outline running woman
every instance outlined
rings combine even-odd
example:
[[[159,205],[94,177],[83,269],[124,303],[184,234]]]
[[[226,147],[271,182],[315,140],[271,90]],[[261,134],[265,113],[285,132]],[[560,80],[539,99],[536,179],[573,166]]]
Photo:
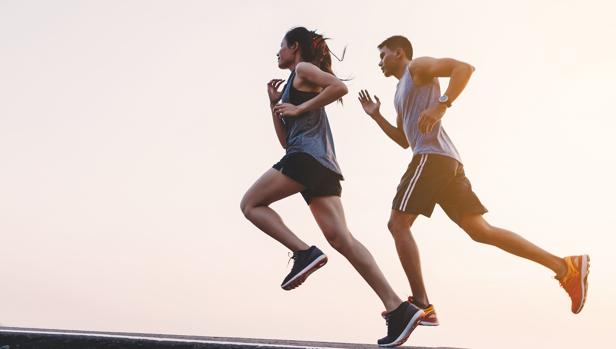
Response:
[[[299,26],[287,32],[282,41],[278,55],[278,68],[289,69],[291,73],[284,88],[278,91],[284,80],[274,79],[267,84],[270,105],[275,132],[281,145],[286,151],[286,155],[270,169],[265,172],[246,192],[241,202],[241,209],[246,218],[263,231],[292,251],[294,263],[290,272],[284,279],[281,286],[284,290],[291,290],[302,284],[308,276],[327,262],[327,257],[319,248],[306,244],[285,225],[281,218],[269,205],[296,193],[300,192],[330,245],[347,259],[380,298],[385,308],[384,316],[387,324],[387,335],[377,341],[378,345],[389,347],[403,344],[424,315],[423,311],[406,301],[402,301],[393,290],[380,270],[371,254],[350,232],[346,223],[342,204],[340,199],[342,174],[336,159],[333,139],[324,106],[338,100],[348,92],[347,87],[332,73],[330,52],[323,36]]]
[[[513,232],[490,225],[482,216],[487,210],[472,190],[470,182],[465,175],[461,157],[441,124],[441,120],[447,110],[462,92],[474,70],[474,66],[449,58],[438,59],[429,57],[413,58],[413,49],[408,39],[402,36],[392,36],[378,45],[380,56],[379,66],[386,78],[392,76],[399,80],[394,99],[397,118],[395,127],[380,114],[380,101],[376,95],[374,102],[367,90],[361,90],[358,98],[365,112],[372,118],[388,137],[405,149],[411,146],[413,157],[399,184],[393,202],[388,227],[394,239],[397,252],[413,293],[409,301],[425,311],[426,315],[421,321],[421,325],[438,325],[436,314],[428,298],[422,278],[418,248],[411,234],[411,227],[418,215],[430,216],[436,204],[475,241],[495,246],[507,252],[538,263],[552,270],[571,300],[571,312],[578,314],[584,306],[588,287],[589,255],[570,256],[561,258],[549,253]],[[450,77],[449,83],[445,93],[441,94],[437,77]]]

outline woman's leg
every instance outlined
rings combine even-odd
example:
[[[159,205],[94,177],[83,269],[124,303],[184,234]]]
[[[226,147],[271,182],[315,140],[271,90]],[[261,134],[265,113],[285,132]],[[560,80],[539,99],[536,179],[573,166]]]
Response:
[[[248,189],[243,198],[240,205],[242,211],[246,218],[261,230],[269,235],[281,243],[292,251],[308,250],[309,246],[297,237],[284,223],[281,218],[274,210],[269,207],[270,204],[301,191],[304,189],[303,185],[289,178],[275,169],[272,168],[267,171]]]
[[[403,302],[393,290],[385,278],[369,251],[357,240],[353,237],[347,227],[340,198],[336,196],[327,196],[325,197],[313,197],[310,203],[310,208],[320,228],[331,245],[333,247],[349,260],[353,266],[377,294],[382,301],[385,307],[388,312],[397,308]]]

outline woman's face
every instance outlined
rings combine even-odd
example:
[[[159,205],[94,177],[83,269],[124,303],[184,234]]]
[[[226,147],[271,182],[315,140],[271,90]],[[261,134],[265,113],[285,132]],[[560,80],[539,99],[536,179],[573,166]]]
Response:
[[[277,53],[278,61],[278,65],[280,69],[286,69],[291,66],[295,59],[295,55],[296,49],[288,47],[286,39],[283,39],[281,43],[279,52]],[[297,46],[296,42],[293,46],[293,47]]]

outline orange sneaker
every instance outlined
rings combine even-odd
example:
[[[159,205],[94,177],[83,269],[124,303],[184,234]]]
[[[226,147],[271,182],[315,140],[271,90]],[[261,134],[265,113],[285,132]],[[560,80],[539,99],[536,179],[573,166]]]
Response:
[[[434,308],[433,304],[429,304],[426,308],[422,308],[415,302],[413,297],[411,296],[409,297],[408,298],[408,302],[415,305],[416,306],[423,310],[424,314],[425,314],[423,318],[420,320],[419,325],[426,326],[438,326],[439,324]]]
[[[564,258],[567,266],[567,272],[565,276],[559,279],[560,278],[555,277],[568,294],[572,301],[571,310],[575,315],[580,312],[584,306],[587,294],[588,284],[589,263],[590,259],[588,255],[581,255],[579,256],[568,256]]]

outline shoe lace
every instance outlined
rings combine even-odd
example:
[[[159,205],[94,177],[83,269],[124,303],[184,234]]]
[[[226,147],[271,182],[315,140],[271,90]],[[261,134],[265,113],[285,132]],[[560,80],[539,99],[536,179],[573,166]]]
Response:
[[[558,278],[558,276],[553,277],[559,281],[560,287],[564,288],[566,291],[566,286],[570,279],[575,277],[579,273],[573,265],[571,261],[570,260],[566,260],[567,266],[568,268],[567,272],[562,278]]]
[[[389,326],[390,322],[390,318],[389,314],[385,311],[384,310],[381,314],[381,316],[385,319],[386,323],[386,326]]]
[[[287,268],[288,266],[291,261],[292,260],[296,260],[297,258],[297,254],[294,252],[288,252],[289,259],[287,264]]]

